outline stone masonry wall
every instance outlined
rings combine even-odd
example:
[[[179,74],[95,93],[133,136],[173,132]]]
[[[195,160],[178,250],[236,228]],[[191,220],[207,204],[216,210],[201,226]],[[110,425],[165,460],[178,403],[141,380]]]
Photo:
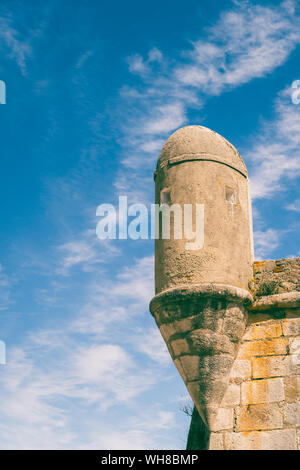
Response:
[[[284,318],[278,319],[268,313],[250,313],[247,330],[244,336],[230,376],[230,383],[222,402],[214,429],[210,436],[209,449],[222,450],[242,450],[255,449],[278,450],[283,449],[291,450],[300,449],[300,308],[281,312]]]
[[[249,308],[247,326],[230,374],[230,380],[208,440],[207,436],[199,424],[200,415],[194,410],[188,441],[187,449],[236,450],[300,450],[300,283],[300,259],[274,260],[254,262],[254,273],[249,285],[255,301]],[[201,429],[196,440],[193,429]]]

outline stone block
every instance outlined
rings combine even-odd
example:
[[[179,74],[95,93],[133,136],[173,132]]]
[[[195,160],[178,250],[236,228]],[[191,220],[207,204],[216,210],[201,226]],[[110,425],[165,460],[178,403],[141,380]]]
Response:
[[[200,407],[216,406],[218,407],[221,402],[224,395],[224,390],[226,390],[226,382],[221,379],[212,381],[204,382],[200,380],[191,382],[187,382],[187,387],[190,394],[192,398],[193,402],[199,404]]]
[[[240,404],[241,400],[241,396],[240,385],[236,384],[237,383],[233,383],[228,386],[228,387],[222,400],[221,405],[223,407],[234,407]]]
[[[282,378],[270,378],[272,379],[254,380],[247,382],[241,383],[241,401],[242,405],[254,404],[279,402],[283,401],[285,397],[284,392],[284,383]]]
[[[180,356],[184,354],[188,354],[190,352],[189,350],[189,346],[186,340],[184,339],[176,339],[178,340],[173,340],[171,343],[171,348],[173,352],[175,357],[178,356]]]
[[[289,356],[285,356],[275,356],[252,358],[252,370],[253,378],[264,378],[285,376],[290,374],[290,364],[291,360]]]
[[[234,362],[230,375],[230,380],[234,381],[237,383],[239,383],[250,378],[251,376],[251,361],[248,359],[243,359],[245,360],[240,359],[236,359]]]
[[[250,342],[248,341],[242,343],[238,352],[237,359],[244,359],[251,358],[257,356],[287,355],[288,342],[287,338],[280,337],[276,338],[267,340],[259,340]]]
[[[243,341],[247,340],[248,341],[264,339],[276,338],[282,336],[282,331],[280,321],[273,323],[264,322],[256,323],[248,326],[246,332],[243,337]]]
[[[283,330],[283,334],[286,336],[300,336],[300,318],[296,318],[292,319],[284,319],[282,322]]]
[[[173,321],[172,323],[172,327],[173,327],[175,332],[178,333],[185,333],[192,330],[193,328],[193,317],[189,317],[191,318],[185,318],[178,320]]]
[[[162,336],[165,342],[168,342],[171,336],[175,334],[176,332],[176,331],[172,323],[170,324],[162,324],[159,328]]]
[[[284,422],[285,425],[290,426],[300,426],[300,400],[294,403],[285,403],[282,408],[283,412]]]
[[[187,379],[187,381],[192,381],[196,380],[200,378],[200,358],[199,356],[191,355],[181,356],[180,361],[181,365],[184,371],[184,373]]]
[[[232,408],[219,408],[216,416],[212,421],[210,430],[214,432],[225,430],[233,430],[234,412]]]
[[[289,371],[290,375],[299,375],[300,373],[300,354],[294,354],[290,356],[289,355],[290,360],[289,367]]]
[[[294,402],[300,399],[300,376],[287,376],[289,377],[285,377],[284,381],[285,389],[285,401],[288,403]]]
[[[191,350],[202,355],[222,354],[228,354],[235,355],[235,345],[231,342],[227,336],[222,334],[216,333],[211,330],[203,329],[195,330],[187,335],[187,339],[190,345]]]
[[[300,338],[293,338],[295,339],[290,338],[289,347],[291,355],[299,355],[300,358]]]
[[[216,433],[212,432],[210,435],[209,444],[209,450],[224,450],[224,442],[223,433]]]
[[[236,431],[244,431],[265,430],[280,429],[283,425],[283,419],[277,404],[257,404],[253,405],[245,406],[236,409]]]
[[[295,429],[281,429],[283,430],[263,431],[256,431],[245,433],[234,433],[225,432],[225,449],[228,450],[297,450],[296,431]]]

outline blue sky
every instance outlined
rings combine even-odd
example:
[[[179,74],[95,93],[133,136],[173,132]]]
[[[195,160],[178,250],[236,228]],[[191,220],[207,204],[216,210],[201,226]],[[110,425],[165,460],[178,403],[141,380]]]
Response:
[[[27,1],[2,0],[0,8],[0,80],[6,81],[7,105],[0,105],[1,142],[0,297],[0,338],[7,346],[7,365],[0,365],[0,448],[43,449],[120,449],[179,449],[185,447],[189,421],[181,409],[189,400],[184,386],[171,361],[148,310],[148,303],[153,295],[153,240],[98,240],[96,236],[96,207],[102,203],[116,203],[120,195],[127,195],[130,202],[152,203],[154,197],[153,172],[160,149],[170,134],[182,125],[199,124],[216,130],[238,148],[249,169],[253,202],[256,259],[300,256],[299,236],[300,220],[300,104],[292,104],[292,82],[300,79],[300,10],[296,1],[189,1],[113,2],[65,0]]]

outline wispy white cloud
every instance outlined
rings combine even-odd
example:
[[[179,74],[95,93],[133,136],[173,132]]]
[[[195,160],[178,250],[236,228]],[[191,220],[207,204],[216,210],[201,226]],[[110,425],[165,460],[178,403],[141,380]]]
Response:
[[[130,324],[132,315],[144,314],[148,309],[149,298],[152,294],[153,257],[140,260],[116,276],[116,282],[100,287],[83,309],[75,314],[71,322],[60,322],[59,327],[31,331],[24,340],[22,346],[10,348],[5,373],[0,376],[0,398],[2,405],[0,411],[0,431],[3,436],[0,446],[4,448],[114,448],[128,449],[135,448],[168,448],[165,431],[177,426],[174,413],[162,409],[156,404],[150,404],[145,417],[144,410],[137,410],[136,401],[143,393],[171,378],[172,374],[165,374],[170,359],[159,333],[152,328],[137,328],[135,321]],[[103,416],[109,415],[114,407],[121,407],[124,417],[128,409],[129,417],[124,425],[118,421],[117,429],[111,424],[102,429]],[[152,359],[146,363],[138,358],[143,354]],[[88,424],[79,426],[75,424],[74,419]],[[92,294],[96,281],[87,294]],[[131,441],[136,436],[137,441]],[[132,415],[131,408],[135,410]],[[138,282],[135,286],[134,279]]]
[[[98,438],[89,446],[89,448],[108,449],[116,450],[125,449],[129,450],[150,449],[173,449],[174,445],[167,439],[173,429],[177,429],[181,433],[181,429],[179,430],[174,413],[159,409],[157,406],[153,405],[148,408],[146,413],[141,413],[138,417],[137,415],[128,420],[125,428],[120,422],[118,429],[110,429],[100,434]],[[182,445],[185,446],[184,440]]]
[[[77,70],[78,69],[81,69],[85,64],[89,57],[93,56],[94,52],[92,50],[88,50],[80,56],[75,66]]]
[[[255,252],[255,257],[257,260],[262,259],[267,257],[271,257],[272,252],[279,246],[280,240],[281,232],[270,228],[264,231],[260,230],[254,232]]]
[[[288,210],[296,212],[300,212],[300,199],[295,200],[293,203],[287,205],[286,208]]]
[[[143,134],[150,134],[154,135],[169,132],[175,128],[180,127],[184,123],[186,118],[183,104],[180,102],[173,102],[173,103],[161,106],[160,106],[155,110],[157,114],[151,118],[147,121],[142,129]]]
[[[116,294],[121,297],[125,297],[129,299],[133,298],[141,302],[146,303],[150,301],[153,295],[154,283],[153,275],[154,271],[154,260],[153,255],[136,260],[133,266],[127,267],[118,275],[113,285],[110,285],[110,291],[112,296]],[[102,292],[102,287],[99,287],[99,292]]]
[[[13,25],[13,18],[10,16],[5,16],[1,15],[0,18],[0,48],[6,52],[6,56],[14,60],[17,64],[20,69],[22,74],[25,75],[26,74],[27,62],[30,57],[32,57],[32,47],[30,41],[28,37],[25,38]]]
[[[154,260],[152,256],[142,258],[137,260],[130,266],[123,266],[120,272],[112,279],[101,282],[97,279],[89,285],[86,300],[80,311],[80,315],[73,321],[72,326],[73,330],[81,333],[99,335],[103,337],[104,331],[107,339],[112,332],[112,325],[114,325],[115,331],[123,330],[125,323],[129,328],[129,320],[135,317],[139,317],[148,311],[149,302],[153,296],[154,282],[153,278],[154,266]]]
[[[299,19],[294,16],[295,11],[291,8],[292,2],[282,4],[277,8],[266,6],[254,5],[247,2],[241,2],[236,9],[222,13],[220,19],[217,24],[208,30],[208,40],[195,41],[192,52],[184,52],[190,62],[186,65],[179,65],[176,70],[177,77],[183,84],[201,88],[207,94],[220,94],[224,89],[248,82],[254,78],[261,77],[271,72],[277,67],[285,62],[290,53],[300,41],[299,24]]]
[[[276,115],[272,121],[262,123],[259,133],[253,140],[253,144],[244,155],[247,161],[251,162],[252,166],[250,173],[252,199],[269,198],[275,193],[288,187],[286,183],[288,179],[294,179],[300,176],[300,110],[299,106],[293,104],[291,98],[291,88],[289,87],[280,93],[275,102],[274,110]]]
[[[267,6],[255,5],[249,2],[235,2],[233,8],[222,13],[216,24],[205,31],[205,37],[193,42],[190,48],[178,52],[175,63],[168,59],[164,54],[151,51],[145,60],[139,55],[132,56],[129,60],[129,70],[140,74],[141,82],[135,87],[123,87],[121,91],[126,115],[126,124],[122,123],[123,137],[120,142],[122,149],[121,163],[125,166],[119,172],[115,186],[135,190],[142,198],[147,199],[146,190],[139,182],[142,178],[143,170],[153,168],[162,143],[173,130],[188,123],[188,109],[201,109],[208,98],[249,82],[254,79],[265,76],[284,63],[300,41],[299,17],[295,11],[295,1],[286,1],[276,6]],[[151,55],[158,56],[158,62],[151,63]],[[270,170],[265,163],[265,174]]]
[[[0,311],[7,310],[11,304],[12,300],[11,295],[11,289],[13,285],[14,281],[13,280],[6,272],[3,265],[0,262]]]
[[[151,72],[151,65],[156,62],[161,63],[163,59],[163,56],[160,50],[155,47],[149,51],[147,60],[144,60],[140,54],[135,54],[127,58],[130,73],[131,72],[143,76]]]
[[[57,274],[69,275],[72,268],[79,266],[84,271],[91,271],[95,266],[104,261],[107,257],[112,256],[118,253],[118,250],[114,244],[109,240],[99,240],[97,239],[95,230],[88,230],[82,234],[78,235],[78,238],[58,246],[57,249],[60,256],[59,257],[58,266],[56,270]]]
[[[72,431],[73,426],[69,408],[77,399],[81,413],[93,413],[101,423],[101,413],[105,412],[109,407],[129,404],[140,394],[153,386],[157,379],[149,371],[142,369],[122,347],[112,344],[93,344],[89,345],[79,344],[62,334],[56,355],[48,356],[49,348],[48,340],[43,349],[43,338],[39,338],[33,346],[39,345],[37,350],[28,342],[21,348],[11,350],[5,372],[0,378],[1,386],[0,394],[2,403],[0,429],[2,437],[1,448],[73,448],[84,444],[82,437],[82,429],[78,426],[76,431]],[[16,430],[22,431],[15,436]]]
[[[163,365],[168,365],[171,361],[170,355],[159,331],[157,327],[153,327],[146,330],[140,330],[133,336],[133,340],[135,344],[137,349],[148,356],[151,360]]]

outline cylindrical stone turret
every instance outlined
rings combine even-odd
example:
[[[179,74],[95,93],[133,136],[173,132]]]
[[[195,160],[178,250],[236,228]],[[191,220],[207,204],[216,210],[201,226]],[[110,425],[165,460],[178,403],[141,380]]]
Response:
[[[186,250],[187,239],[169,240],[158,239],[156,243],[156,256],[155,275],[156,293],[171,287],[184,284],[189,285],[208,282],[227,284],[247,289],[249,280],[252,276],[253,255],[252,250],[252,222],[248,180],[246,166],[236,149],[220,135],[202,126],[189,126],[180,129],[171,135],[164,146],[159,157],[155,174],[155,203],[160,204],[166,201],[170,204],[193,204],[204,204],[204,244],[201,250]]]
[[[170,236],[162,235],[161,230],[155,246],[155,280],[156,294],[149,307],[166,342],[175,364],[183,379],[204,422],[209,429],[213,429],[217,410],[226,389],[228,377],[237,352],[239,342],[244,332],[246,323],[246,304],[253,300],[248,290],[248,283],[252,275],[253,252],[251,207],[246,166],[236,149],[220,135],[202,126],[189,126],[178,130],[168,139],[161,152],[155,173],[155,203],[169,206],[172,214]],[[189,208],[185,210],[190,204],[192,208],[192,226],[188,227]],[[160,223],[162,231],[164,222],[163,217]],[[172,207],[176,209],[173,214]]]

